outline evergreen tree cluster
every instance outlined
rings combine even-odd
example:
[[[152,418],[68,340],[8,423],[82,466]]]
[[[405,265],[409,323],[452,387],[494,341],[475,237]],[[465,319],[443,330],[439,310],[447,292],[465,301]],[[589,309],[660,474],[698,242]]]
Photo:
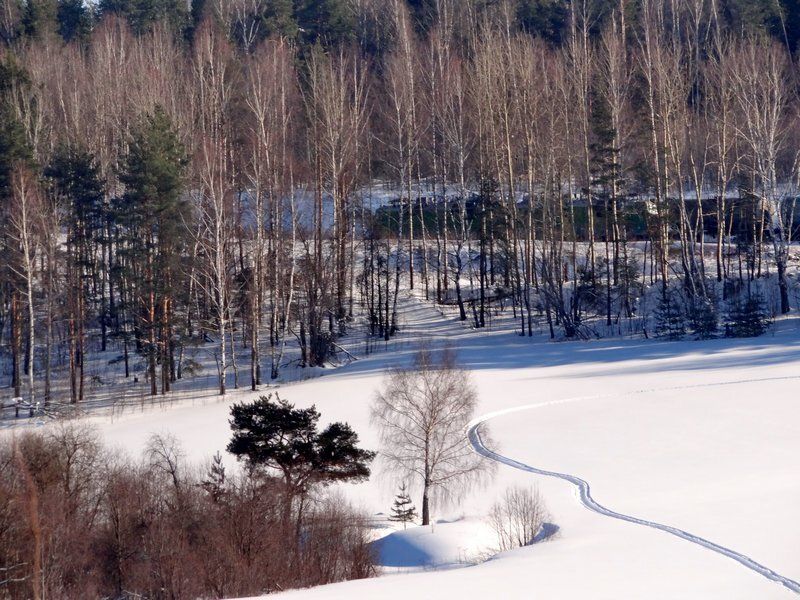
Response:
[[[310,47],[318,43],[331,47],[355,41],[360,36],[364,46],[381,53],[386,46],[379,31],[364,38],[366,21],[358,19],[350,0],[263,0],[255,2],[224,2],[238,18],[230,19],[228,14],[218,14],[218,5],[208,0],[193,0],[188,4],[183,0],[101,0],[94,2],[79,0],[7,0],[7,14],[20,16],[17,20],[0,25],[0,38],[7,41],[57,34],[65,41],[86,40],[93,27],[106,16],[115,15],[125,19],[136,33],[144,33],[160,22],[165,22],[175,32],[190,38],[203,17],[209,15],[231,23],[230,38],[240,44],[253,45],[273,35],[281,35]],[[800,7],[791,0],[723,0],[719,9],[726,26],[735,31],[767,32],[794,50],[800,38]],[[556,45],[562,44],[568,35],[570,19],[570,4],[565,0],[512,0],[511,5],[515,28]],[[417,33],[425,34],[441,16],[437,11],[440,4],[431,0],[405,0]],[[585,6],[592,19],[592,35],[599,35],[616,4],[603,0],[592,0]],[[494,3],[487,0],[464,0],[461,9],[467,12],[481,13],[491,9]],[[632,1],[628,6],[628,17],[632,22],[640,13]]]
[[[729,304],[729,309],[725,326],[725,334],[729,337],[757,337],[763,334],[771,324],[771,320],[765,306],[763,296],[757,292],[748,292],[744,298],[734,298]]]
[[[757,290],[745,290],[735,294],[723,303],[724,313],[724,327],[720,325],[720,309],[717,301],[712,298],[694,298],[684,301],[678,289],[670,288],[666,293],[660,296],[655,315],[655,336],[667,340],[680,340],[690,332],[698,339],[709,339],[723,333],[726,337],[757,337],[764,334],[772,322],[763,295]]]

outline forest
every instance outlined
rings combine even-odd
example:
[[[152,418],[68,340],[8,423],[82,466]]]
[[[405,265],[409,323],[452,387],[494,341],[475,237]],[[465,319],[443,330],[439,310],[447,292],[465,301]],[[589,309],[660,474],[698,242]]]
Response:
[[[107,0],[0,0],[0,381],[2,402],[39,410],[86,401],[96,386],[85,365],[96,355],[155,397],[197,372],[186,350],[204,344],[213,354],[216,392],[224,395],[228,385],[257,387],[279,377],[293,348],[300,368],[324,367],[356,325],[377,341],[396,335],[398,296],[408,290],[453,310],[474,328],[486,327],[492,311],[511,312],[523,337],[542,329],[553,339],[580,339],[624,333],[671,338],[761,334],[769,321],[798,308],[794,243],[800,218],[795,212],[800,169],[796,50],[800,33],[800,8],[793,2],[724,0],[214,0]]]

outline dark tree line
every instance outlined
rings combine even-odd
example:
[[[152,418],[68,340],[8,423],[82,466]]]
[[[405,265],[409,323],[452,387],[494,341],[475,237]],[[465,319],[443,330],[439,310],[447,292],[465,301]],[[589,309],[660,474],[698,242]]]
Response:
[[[612,2],[508,1],[239,0],[194,2],[111,0],[91,6],[65,0],[2,1],[0,8],[0,253],[0,365],[12,395],[35,402],[80,401],[88,396],[87,362],[97,356],[114,363],[126,378],[143,377],[151,394],[165,393],[196,369],[186,350],[203,345],[211,351],[219,391],[278,377],[293,347],[302,367],[325,366],[339,347],[338,341],[361,323],[370,336],[387,340],[399,330],[398,295],[407,285],[432,301],[453,305],[461,319],[485,328],[500,307],[511,312],[523,336],[543,327],[551,336],[586,337],[632,324],[645,333],[672,330],[704,336],[759,328],[737,326],[745,307],[759,319],[790,311],[796,301],[792,245],[797,226],[797,82],[793,50],[798,18],[792,3],[622,0]]]

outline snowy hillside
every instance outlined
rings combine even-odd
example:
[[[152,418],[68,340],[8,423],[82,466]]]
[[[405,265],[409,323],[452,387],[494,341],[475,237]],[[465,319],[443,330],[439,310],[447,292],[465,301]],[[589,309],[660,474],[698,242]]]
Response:
[[[383,523],[398,482],[378,469],[367,483],[342,487],[346,496],[375,515],[376,531],[376,551],[385,576],[285,594],[290,599],[341,598],[789,598],[800,577],[800,522],[796,517],[800,488],[797,472],[800,436],[796,387],[800,378],[800,335],[791,320],[775,333],[761,339],[666,343],[637,340],[554,343],[528,340],[503,331],[475,333],[418,300],[409,297],[403,304],[406,344],[390,354],[375,354],[315,379],[282,386],[281,396],[302,407],[315,403],[326,421],[346,420],[358,431],[365,447],[378,448],[377,436],[369,421],[369,404],[387,366],[407,360],[417,339],[449,343],[458,349],[461,364],[471,370],[480,395],[479,412],[491,427],[491,450],[507,461],[579,477],[591,484],[591,497],[609,510],[682,530],[736,554],[745,564],[712,549],[656,529],[590,512],[580,501],[577,488],[569,482],[502,464],[493,483],[456,505],[437,508],[433,527],[396,531]],[[99,414],[91,419],[109,442],[137,455],[152,432],[169,432],[178,438],[190,459],[203,462],[228,443],[228,405],[251,396],[250,392],[234,392],[223,402],[207,399],[112,417]],[[484,520],[488,507],[509,483],[537,484],[558,532],[545,542],[488,558],[494,539]],[[759,565],[785,581],[785,586],[756,571]]]

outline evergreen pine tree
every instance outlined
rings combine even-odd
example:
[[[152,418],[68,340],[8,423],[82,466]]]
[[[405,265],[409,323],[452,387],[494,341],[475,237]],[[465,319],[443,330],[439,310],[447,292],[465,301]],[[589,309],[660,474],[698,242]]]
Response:
[[[413,522],[418,516],[416,510],[408,493],[406,483],[402,482],[399,492],[394,499],[389,520],[395,522],[402,522],[405,530],[408,523]]]
[[[29,0],[25,3],[22,15],[22,27],[26,36],[30,38],[41,38],[57,31],[57,14],[58,8],[56,0]]]
[[[159,360],[162,366],[162,392],[168,391],[172,377],[166,377],[166,371],[173,362],[173,314],[170,308],[182,285],[180,263],[189,236],[187,226],[191,221],[191,208],[183,190],[183,178],[187,161],[184,149],[166,113],[159,107],[135,129],[120,179],[126,185],[125,193],[115,206],[115,218],[120,227],[120,247],[122,274],[134,296],[128,297],[127,302],[138,336],[138,346],[146,349],[152,396],[157,393],[156,364]]]
[[[0,43],[5,43],[8,47],[16,39],[20,32],[21,26],[21,15],[24,6],[21,0],[4,0],[4,3],[0,5],[4,7],[0,12],[4,12],[3,18],[0,18]]]
[[[182,196],[183,177],[187,161],[184,149],[171,125],[170,119],[161,108],[157,107],[152,115],[147,115],[134,133],[120,178],[126,187],[125,193],[116,206],[117,217],[124,229],[124,237],[133,254],[156,253],[156,269],[161,278],[179,257],[180,241],[187,236],[185,224],[190,221],[190,207],[186,198]]]
[[[437,13],[437,2],[434,0],[408,0],[408,7],[418,34],[425,35],[436,21],[438,16]]]
[[[569,18],[568,4],[554,0],[519,0],[516,6],[516,17],[520,27],[528,33],[541,38],[548,42],[555,44],[560,44],[568,32]]]
[[[21,125],[14,115],[11,108],[0,105],[0,200],[5,200],[11,195],[11,176],[13,165],[19,161],[26,161],[30,159],[30,153],[25,140],[24,131]]]
[[[686,324],[684,315],[680,305],[678,294],[672,289],[661,295],[655,315],[656,320],[655,329],[655,337],[671,340],[678,340],[683,338],[686,332]]]
[[[101,17],[106,14],[116,14],[125,18],[133,31],[137,34],[141,34],[151,30],[153,26],[160,21],[166,21],[176,33],[182,31],[189,23],[189,8],[184,0],[99,0],[98,11]]]
[[[57,195],[67,203],[65,207],[70,216],[71,224],[77,235],[84,235],[86,239],[78,240],[74,243],[101,242],[100,236],[107,217],[104,203],[105,189],[99,166],[91,153],[78,149],[62,147],[55,150],[51,164],[45,169],[45,175],[52,180]]]
[[[762,335],[770,324],[763,298],[759,292],[749,293],[744,300],[731,300],[725,331],[727,337],[756,337]]]
[[[234,404],[231,410],[231,425],[233,436],[226,450],[245,462],[251,470],[276,471],[282,475],[288,490],[294,494],[305,494],[315,485],[327,485],[340,481],[362,481],[370,476],[369,465],[376,453],[358,448],[358,437],[348,424],[339,422],[329,424],[324,430],[318,431],[319,412],[313,407],[300,409],[276,396],[274,401],[271,395],[263,396],[251,403]]]
[[[295,5],[295,17],[304,42],[310,46],[319,42],[327,47],[334,47],[340,44],[345,44],[353,40],[355,36],[356,26],[354,15],[348,3],[343,0],[298,0]]]
[[[691,328],[699,339],[712,339],[718,330],[718,316],[716,307],[714,303],[711,299],[703,298],[696,298],[692,301],[692,305],[688,315]]]
[[[81,0],[59,0],[57,7],[57,12],[58,32],[65,42],[69,42],[73,40],[79,40],[84,41],[87,39],[92,27],[92,13],[90,8]]]
[[[217,452],[212,458],[212,462],[210,466],[206,477],[201,483],[201,487],[207,492],[214,503],[218,503],[222,499],[225,494],[226,476],[225,468],[223,464],[220,452]]]
[[[0,209],[7,207],[7,199],[11,193],[11,175],[15,162],[30,162],[32,158],[30,149],[26,141],[24,128],[17,117],[14,110],[11,97],[11,91],[15,85],[27,86],[30,82],[27,74],[13,57],[10,55],[0,60],[0,202]]]
[[[105,288],[98,294],[97,282],[100,278],[102,271],[108,264],[106,251],[109,241],[106,237],[109,213],[105,200],[105,185],[98,165],[93,155],[81,149],[63,146],[57,148],[50,163],[43,173],[51,180],[51,188],[66,217],[67,239],[66,255],[69,272],[77,274],[74,284],[83,296],[81,307],[86,303],[96,304],[97,313],[101,326],[103,345],[105,349],[107,327],[109,323],[109,308]],[[86,316],[85,309],[81,308],[80,313],[71,317],[84,326]],[[97,248],[102,248],[101,257],[98,261]]]
[[[291,0],[273,0],[266,3],[257,3],[244,15],[236,20],[232,25],[231,37],[240,47],[244,48],[249,44],[253,44],[247,49],[251,50],[256,47],[267,38],[276,37],[284,37],[288,39],[294,39],[298,33],[298,26],[294,16],[294,8]]]

